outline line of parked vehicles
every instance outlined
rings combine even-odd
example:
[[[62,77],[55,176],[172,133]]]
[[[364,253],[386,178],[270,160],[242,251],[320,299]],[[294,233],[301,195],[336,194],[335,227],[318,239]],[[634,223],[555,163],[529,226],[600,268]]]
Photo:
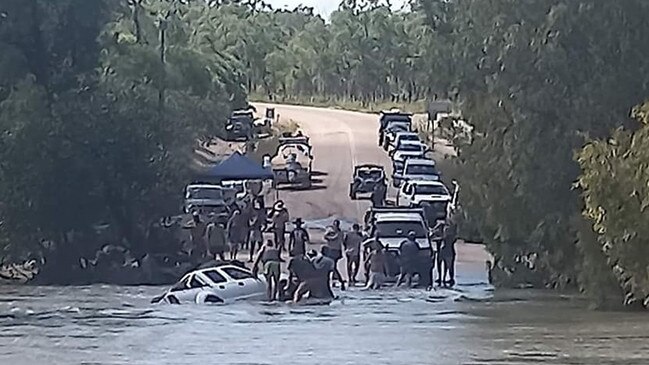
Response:
[[[420,249],[420,259],[416,264],[420,285],[427,286],[432,284],[431,270],[434,257],[441,246],[442,231],[457,203],[458,186],[454,183],[453,194],[443,183],[435,162],[431,156],[432,150],[421,140],[413,125],[412,114],[393,110],[382,112],[379,117],[378,144],[391,156],[392,168],[392,186],[397,189],[396,198],[393,206],[373,207],[366,212],[364,219],[364,228],[368,237],[377,237],[385,246],[389,255],[389,277],[396,278],[400,271],[398,258],[402,242],[406,239],[409,232],[414,232]],[[351,199],[357,199],[359,194],[372,192],[377,184],[386,183],[387,179],[385,167],[374,164],[364,164],[355,167],[349,194]]]

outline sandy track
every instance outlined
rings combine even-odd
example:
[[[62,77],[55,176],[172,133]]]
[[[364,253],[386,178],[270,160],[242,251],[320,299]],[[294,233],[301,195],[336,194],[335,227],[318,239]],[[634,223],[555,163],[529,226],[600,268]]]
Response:
[[[336,217],[346,221],[358,221],[369,205],[369,201],[351,201],[348,194],[354,165],[364,163],[378,163],[388,168],[391,164],[388,155],[377,145],[378,115],[329,109],[297,106],[254,103],[258,110],[271,106],[275,108],[277,113],[282,121],[294,120],[299,123],[304,132],[310,136],[314,155],[314,187],[309,190],[300,191],[292,190],[281,190],[278,195],[288,206],[292,216],[304,218],[308,220],[316,220]]]

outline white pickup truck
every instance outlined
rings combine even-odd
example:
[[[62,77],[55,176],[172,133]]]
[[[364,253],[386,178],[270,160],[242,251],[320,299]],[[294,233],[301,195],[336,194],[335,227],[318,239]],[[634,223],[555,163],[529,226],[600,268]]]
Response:
[[[410,180],[403,183],[397,195],[396,202],[397,206],[416,207],[425,202],[433,204],[439,203],[448,204],[452,199],[451,194],[443,183],[439,181],[419,180]]]
[[[428,286],[432,280],[431,276],[432,264],[432,260],[434,254],[430,231],[425,214],[424,209],[397,207],[387,207],[385,208],[371,208],[366,212],[365,219],[366,224],[365,228],[370,237],[376,237],[383,245],[389,254],[388,266],[389,270],[388,276],[395,276],[399,274],[399,267],[397,259],[401,249],[401,245],[407,238],[409,232],[413,231],[416,236],[416,241],[419,248],[420,258],[418,261],[416,270],[419,274],[419,282],[421,285]]]
[[[395,166],[392,178],[394,187],[397,188],[401,186],[402,182],[414,180],[440,181],[440,174],[436,167],[435,161],[430,159],[413,157],[405,160],[403,166],[400,170],[397,166]]]

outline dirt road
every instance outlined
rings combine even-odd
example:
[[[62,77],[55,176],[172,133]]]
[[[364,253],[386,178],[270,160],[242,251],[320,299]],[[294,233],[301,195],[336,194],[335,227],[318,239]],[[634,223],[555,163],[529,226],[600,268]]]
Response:
[[[389,157],[377,144],[378,137],[377,133],[378,119],[377,115],[329,109],[295,106],[254,103],[260,113],[268,106],[273,106],[282,121],[294,120],[298,122],[305,134],[309,135],[313,146],[314,162],[313,168],[315,173],[313,188],[305,191],[283,190],[279,192],[280,198],[286,202],[292,216],[312,221],[329,219],[335,217],[348,222],[359,221],[369,205],[369,201],[351,201],[348,194],[354,165],[362,163],[378,163],[389,169],[391,165]]]

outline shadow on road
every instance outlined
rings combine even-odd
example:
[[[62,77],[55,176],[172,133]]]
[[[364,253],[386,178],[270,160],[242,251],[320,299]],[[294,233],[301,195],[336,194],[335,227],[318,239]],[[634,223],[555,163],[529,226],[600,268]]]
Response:
[[[322,190],[326,189],[326,185],[319,183],[322,183],[322,181],[313,180],[312,183],[311,187],[308,188],[300,186],[282,186],[277,188],[276,190],[281,191],[309,191]]]
[[[321,177],[328,176],[328,173],[323,171],[312,171],[311,174],[314,177]]]

